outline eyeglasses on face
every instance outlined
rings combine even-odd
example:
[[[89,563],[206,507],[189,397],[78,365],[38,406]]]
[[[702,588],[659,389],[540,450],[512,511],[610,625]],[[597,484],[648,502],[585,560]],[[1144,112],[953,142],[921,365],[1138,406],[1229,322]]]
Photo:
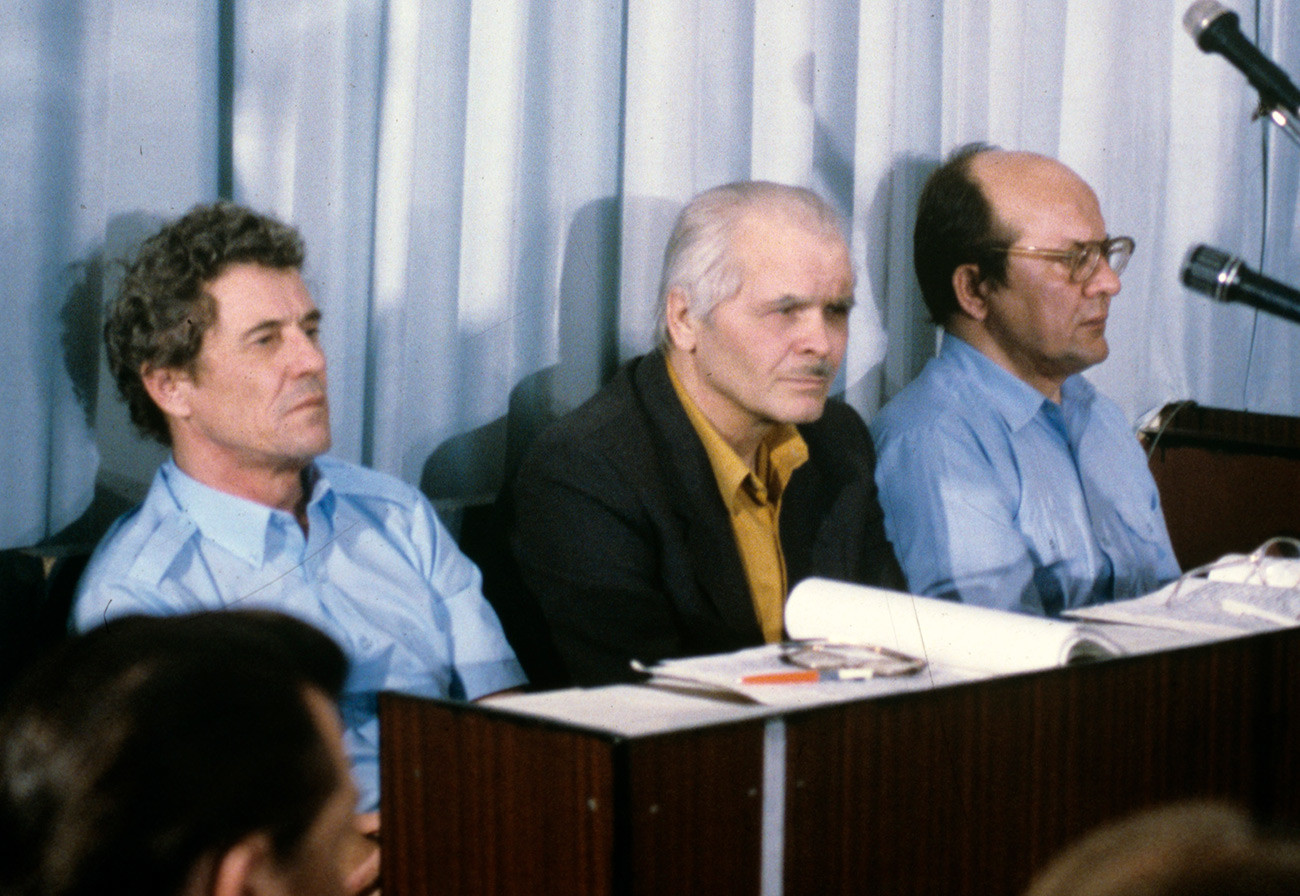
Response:
[[[1013,255],[1049,259],[1063,262],[1068,265],[1070,282],[1083,283],[1095,274],[1103,257],[1117,276],[1123,272],[1135,248],[1135,239],[1125,236],[1118,236],[1102,240],[1077,242],[1070,249],[1053,249],[1011,246],[1003,247],[992,247],[992,251]]]

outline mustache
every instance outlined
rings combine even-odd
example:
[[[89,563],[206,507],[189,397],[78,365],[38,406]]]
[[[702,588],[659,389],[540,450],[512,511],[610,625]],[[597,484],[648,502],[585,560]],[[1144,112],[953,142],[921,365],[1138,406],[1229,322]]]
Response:
[[[829,381],[834,378],[837,371],[837,365],[825,360],[808,363],[801,366],[792,371],[795,376],[799,377],[818,378]]]

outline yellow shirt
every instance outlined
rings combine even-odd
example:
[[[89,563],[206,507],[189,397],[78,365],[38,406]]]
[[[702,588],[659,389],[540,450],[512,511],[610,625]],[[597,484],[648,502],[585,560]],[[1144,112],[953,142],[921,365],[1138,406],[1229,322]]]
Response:
[[[756,470],[752,471],[710,423],[683,388],[671,363],[666,363],[670,379],[690,422],[702,441],[713,470],[724,504],[728,510],[733,532],[749,586],[751,600],[765,639],[769,643],[781,640],[784,632],[783,617],[788,585],[784,558],[779,535],[780,499],[794,471],[808,459],[808,448],[797,429],[791,424],[778,425],[760,444],[755,459]]]

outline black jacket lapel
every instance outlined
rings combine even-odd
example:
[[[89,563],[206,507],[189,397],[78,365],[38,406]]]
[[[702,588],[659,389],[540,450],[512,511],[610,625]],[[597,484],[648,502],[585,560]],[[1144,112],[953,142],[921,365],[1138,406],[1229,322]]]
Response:
[[[752,604],[746,578],[729,519],[706,452],[682,406],[667,373],[666,360],[660,350],[647,355],[635,368],[633,382],[638,402],[652,426],[659,471],[672,504],[681,521],[683,537],[700,592],[732,630],[746,643],[761,642],[762,636]]]

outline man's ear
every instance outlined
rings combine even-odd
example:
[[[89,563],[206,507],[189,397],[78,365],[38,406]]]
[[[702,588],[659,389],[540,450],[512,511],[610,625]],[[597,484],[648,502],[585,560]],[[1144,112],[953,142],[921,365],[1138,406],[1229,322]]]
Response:
[[[693,351],[697,340],[696,331],[700,322],[691,312],[689,297],[681,287],[672,287],[666,298],[666,320],[669,342],[680,351],[688,352]]]
[[[189,416],[190,410],[190,390],[193,384],[193,376],[181,368],[165,367],[154,367],[147,364],[141,366],[140,376],[145,389],[153,401],[166,416],[181,418]]]
[[[952,285],[960,310],[973,319],[982,322],[987,315],[989,310],[987,297],[988,287],[987,282],[982,279],[979,267],[973,263],[966,263],[957,267],[952,273]]]
[[[283,896],[286,892],[284,880],[274,856],[269,836],[263,833],[255,833],[247,836],[229,849],[218,860],[212,880],[211,896]]]

